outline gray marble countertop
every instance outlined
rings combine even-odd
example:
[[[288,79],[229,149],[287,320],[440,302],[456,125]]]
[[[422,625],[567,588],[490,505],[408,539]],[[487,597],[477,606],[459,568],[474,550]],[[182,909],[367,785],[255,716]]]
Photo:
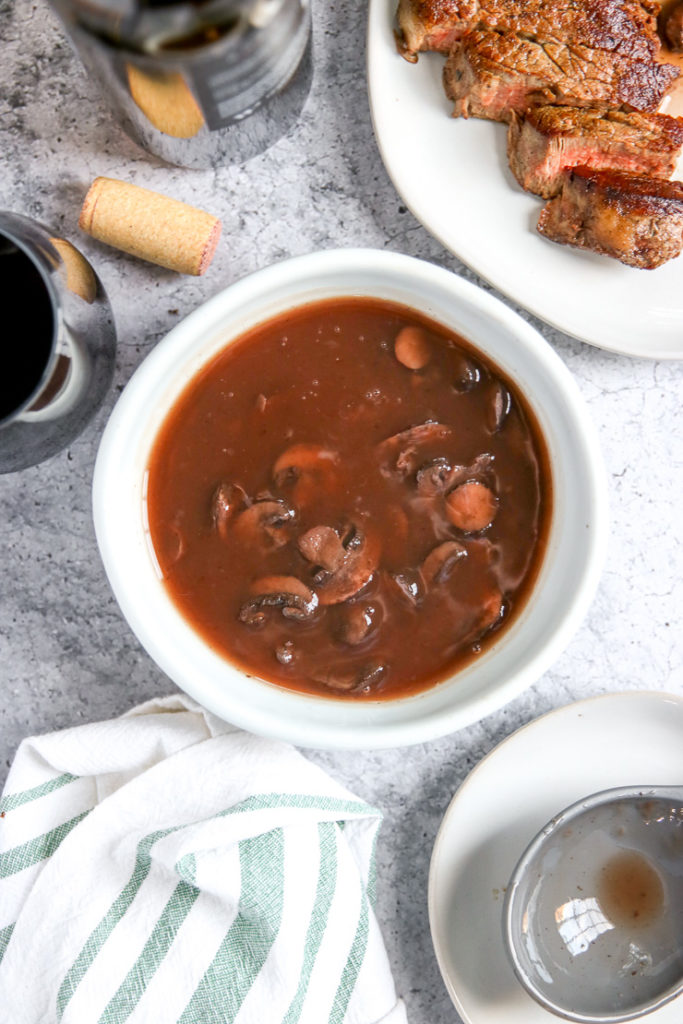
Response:
[[[337,246],[360,245],[395,250],[430,260],[472,280],[477,280],[411,217],[388,179],[375,144],[367,102],[365,72],[365,5],[362,0],[314,1],[315,76],[311,94],[296,130],[247,164],[203,172],[168,168],[146,157],[109,118],[95,85],[88,80],[45,0],[0,0],[3,42],[0,69],[0,206],[37,218],[76,243],[94,263],[112,300],[118,331],[118,358],[114,385],[105,404],[83,435],[67,450],[39,467],[0,478],[2,549],[0,564],[0,784],[23,736],[117,715],[143,699],[173,691],[173,686],[138,645],[113,599],[98,555],[91,518],[90,485],[98,440],[115,400],[136,367],[175,323],[206,299],[247,273],[285,257]],[[396,980],[413,1024],[444,1024],[459,1020],[440,977],[430,941],[426,899],[429,858],[439,822],[455,790],[478,761],[515,729],[555,707],[596,694],[643,689],[683,694],[683,547],[681,543],[683,379],[679,363],[656,363],[609,354],[562,335],[523,313],[551,343],[575,376],[600,433],[611,490],[611,535],[602,582],[585,622],[556,664],[527,693],[472,727],[438,741],[404,751],[310,754],[345,784],[385,812],[378,852],[380,888],[378,910]],[[122,178],[207,208],[223,219],[224,236],[213,264],[203,279],[181,277],[108,249],[78,232],[78,211],[90,181],[99,174]],[[6,345],[17,330],[5,321]]]

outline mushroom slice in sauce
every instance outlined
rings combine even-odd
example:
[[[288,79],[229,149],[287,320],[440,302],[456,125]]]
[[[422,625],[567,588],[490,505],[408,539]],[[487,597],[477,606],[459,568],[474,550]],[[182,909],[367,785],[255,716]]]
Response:
[[[378,537],[373,532],[364,530],[354,523],[349,534],[342,541],[344,552],[343,560],[335,570],[319,574],[316,578],[316,593],[322,606],[337,604],[345,601],[361,591],[371,580],[378,566],[381,547]]]
[[[473,389],[481,380],[481,370],[477,363],[463,354],[454,355],[452,360],[454,373],[453,382],[454,389],[459,393],[464,393]]]
[[[264,624],[266,615],[265,609],[271,608],[280,609],[284,618],[299,620],[310,618],[318,605],[317,596],[297,577],[272,575],[260,578],[252,582],[249,589],[251,597],[240,609],[239,618],[244,624],[253,626]]]
[[[424,497],[431,497],[444,494],[466,480],[479,477],[486,474],[493,464],[494,456],[489,453],[484,453],[477,456],[469,466],[457,465],[451,465],[447,458],[439,457],[419,468],[416,473],[416,482],[418,494]]]
[[[214,491],[211,500],[210,511],[213,524],[221,538],[226,540],[228,532],[228,525],[242,506],[248,503],[247,495],[241,486],[225,482],[220,482]]]
[[[502,427],[512,407],[512,399],[510,393],[500,380],[493,378],[488,385],[486,424],[491,433],[497,433]]]
[[[419,573],[413,570],[406,570],[402,572],[391,572],[386,575],[393,586],[394,591],[415,608],[421,604],[424,597],[424,589],[423,582]]]
[[[380,662],[370,662],[359,666],[332,668],[324,677],[316,680],[330,689],[345,692],[368,692],[385,677],[387,670],[387,666]]]
[[[311,563],[333,573],[340,567],[346,556],[346,551],[336,530],[329,526],[321,525],[312,528],[298,538],[297,545],[302,555]]]
[[[483,637],[497,628],[502,622],[507,612],[508,608],[502,594],[498,591],[494,589],[483,602],[479,619],[476,628],[475,643],[478,643]]]
[[[377,453],[383,465],[383,470],[397,473],[401,478],[406,478],[416,471],[422,460],[420,450],[424,447],[449,437],[452,432],[449,426],[429,420],[423,423],[407,429],[381,442],[377,447]]]
[[[291,527],[296,516],[295,512],[283,499],[265,498],[255,502],[240,513],[235,520],[234,528],[237,534],[247,542],[264,544],[269,548],[278,548],[287,543],[290,538]]]
[[[349,646],[355,646],[363,642],[377,627],[379,619],[378,608],[371,604],[345,604],[340,608],[341,618],[339,629],[339,638]]]
[[[493,467],[495,460],[495,456],[491,453],[485,452],[478,455],[466,469],[465,477],[475,477],[483,475]]]
[[[445,500],[447,516],[452,525],[466,533],[480,532],[488,528],[497,514],[498,500],[492,490],[484,484],[476,480],[468,480],[458,486],[447,495]]]
[[[300,509],[314,504],[320,492],[331,493],[335,488],[335,478],[339,465],[339,454],[316,444],[302,443],[293,445],[280,455],[273,468],[273,477],[277,487],[291,487],[290,496],[294,505]]]
[[[394,342],[394,353],[397,360],[409,370],[420,370],[429,363],[432,353],[430,344],[426,332],[420,327],[412,325],[406,325],[398,333]]]
[[[440,494],[444,494],[457,480],[458,475],[463,471],[463,466],[452,466],[446,457],[438,457],[417,470],[416,475],[417,493],[424,497],[433,497]]]
[[[278,458],[273,467],[273,477],[277,486],[282,486],[288,482],[297,480],[302,473],[328,469],[337,464],[339,460],[338,453],[314,443],[298,443],[287,448]]]
[[[449,578],[455,566],[459,561],[467,556],[467,549],[457,541],[446,541],[433,549],[426,557],[421,568],[422,575],[426,585],[443,583]]]

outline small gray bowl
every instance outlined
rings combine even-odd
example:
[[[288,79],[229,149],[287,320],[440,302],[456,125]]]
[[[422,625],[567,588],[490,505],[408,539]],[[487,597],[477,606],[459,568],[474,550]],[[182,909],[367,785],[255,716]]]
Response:
[[[683,993],[683,787],[630,787],[603,791],[578,802],[559,813],[538,833],[518,862],[507,889],[503,917],[505,947],[518,980],[537,1002],[562,1018],[582,1024],[617,1024],[643,1017]]]

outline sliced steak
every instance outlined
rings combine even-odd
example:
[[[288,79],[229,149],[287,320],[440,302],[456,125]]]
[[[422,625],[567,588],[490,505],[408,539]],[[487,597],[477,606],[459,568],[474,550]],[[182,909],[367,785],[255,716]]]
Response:
[[[664,34],[667,42],[672,51],[677,52],[683,51],[683,3],[677,3],[667,16],[664,26]]]
[[[660,47],[656,23],[659,4],[645,0],[400,0],[397,12],[401,49],[405,56],[414,59],[419,50],[435,50],[446,53],[466,32],[478,29],[490,29],[507,33],[520,33],[540,42],[554,41],[575,42],[638,59],[656,55]]]
[[[455,41],[470,27],[478,8],[478,0],[399,0],[396,17],[398,26],[396,37],[400,52],[409,60],[417,60],[416,54],[420,51],[434,51],[448,53]]]
[[[607,110],[603,108],[582,108],[545,105],[531,108],[524,116],[513,115],[508,134],[508,159],[511,170],[524,189],[547,198],[554,196],[561,190],[565,170],[580,165],[600,169],[610,169],[670,179],[683,148],[683,119],[657,114]]]
[[[454,45],[444,68],[444,84],[447,96],[454,101],[454,116],[473,116],[508,122],[513,113],[523,114],[529,106],[537,104],[559,104],[579,107],[602,106],[618,109],[652,111],[656,109],[667,90],[680,74],[680,70],[672,65],[659,63],[653,59],[634,60],[583,45],[549,42],[541,44],[522,35],[475,29]]]
[[[567,175],[561,193],[546,204],[539,217],[538,230],[546,238],[613,257],[632,267],[652,269],[679,255],[683,246],[683,183],[655,179],[613,171],[595,171],[589,168],[577,167]]]

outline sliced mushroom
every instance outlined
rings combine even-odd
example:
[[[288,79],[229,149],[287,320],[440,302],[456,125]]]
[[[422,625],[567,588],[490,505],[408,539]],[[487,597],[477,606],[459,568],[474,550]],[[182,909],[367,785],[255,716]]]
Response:
[[[452,432],[449,426],[434,421],[427,421],[390,437],[379,444],[377,448],[377,453],[385,471],[398,473],[400,477],[405,478],[414,473],[419,466],[423,458],[420,453],[421,449],[429,445],[449,437]]]
[[[422,579],[419,573],[413,570],[406,570],[406,571],[387,574],[387,578],[391,583],[396,593],[414,607],[418,607],[421,604],[424,597],[424,588]]]
[[[380,662],[370,662],[361,666],[333,668],[323,677],[316,680],[330,689],[343,692],[369,692],[371,688],[382,680],[387,671],[387,666]]]
[[[467,477],[478,477],[485,474],[492,469],[495,462],[495,456],[491,453],[486,452],[478,455],[466,469]]]
[[[334,571],[324,571],[316,575],[316,593],[322,606],[338,604],[352,597],[363,589],[371,580],[378,566],[381,547],[378,537],[374,532],[362,529],[354,523],[342,541],[344,552],[344,559]]]
[[[312,528],[298,538],[297,544],[302,555],[311,563],[333,573],[337,571],[346,557],[346,551],[336,530],[330,526],[321,525]]]
[[[446,541],[433,549],[426,557],[421,568],[422,576],[426,585],[443,583],[449,578],[456,564],[462,559],[467,557],[467,549],[457,541]]]
[[[255,502],[240,513],[235,520],[234,528],[237,535],[250,544],[258,543],[268,549],[278,548],[287,543],[290,538],[292,526],[296,517],[295,511],[282,499],[264,498]]]
[[[480,641],[488,634],[492,632],[501,625],[508,610],[508,606],[499,590],[492,590],[483,601],[472,636],[475,649],[478,650]]]
[[[492,490],[484,484],[476,480],[468,480],[458,486],[447,495],[445,501],[447,516],[452,525],[466,533],[480,532],[488,528],[495,518],[498,508],[498,500]]]
[[[238,510],[244,505],[248,503],[248,497],[241,486],[221,481],[216,488],[211,499],[210,511],[213,524],[222,539],[226,540],[228,533],[228,526]]]
[[[250,626],[261,626],[266,620],[266,609],[271,608],[280,609],[283,616],[288,619],[301,620],[311,617],[318,604],[318,597],[297,577],[273,575],[259,578],[252,583],[249,589],[251,598],[242,605],[239,615],[240,621]]]
[[[424,497],[432,497],[446,492],[455,482],[459,473],[464,469],[460,466],[452,466],[446,458],[440,457],[418,469],[416,475],[417,493]]]
[[[339,463],[339,456],[337,452],[324,448],[320,445],[309,443],[299,443],[289,447],[279,456],[273,467],[273,477],[277,486],[283,486],[298,479],[302,473],[314,471],[327,471]]]
[[[290,488],[290,496],[293,503],[299,509],[304,508],[313,503],[321,492],[331,493],[335,487],[335,478],[339,468],[339,453],[314,444],[296,444],[287,449],[276,461],[273,470],[273,474],[276,485],[281,488]]]
[[[418,469],[416,476],[417,492],[424,497],[432,497],[440,494],[444,494],[466,480],[484,475],[490,468],[494,461],[494,456],[489,453],[484,453],[477,456],[469,466],[453,465],[447,459],[442,457],[435,459]]]
[[[350,646],[355,646],[363,642],[377,627],[379,620],[379,610],[377,606],[370,604],[346,604],[340,609],[341,615],[341,620],[339,628],[339,637],[342,641]]]
[[[473,389],[481,381],[481,369],[477,364],[462,353],[458,353],[452,363],[454,373],[453,380],[454,389],[459,393],[464,393]]]
[[[378,662],[373,662],[365,665],[358,675],[358,680],[357,685],[363,692],[367,692],[381,681],[387,673],[388,668],[385,664]]]
[[[493,629],[501,622],[507,611],[507,607],[505,602],[501,593],[493,590],[482,606],[482,610],[481,627],[483,631],[487,632]]]
[[[500,380],[493,378],[487,386],[487,402],[486,425],[491,433],[497,433],[502,427],[512,407],[512,399],[510,393]]]
[[[409,370],[420,370],[429,363],[432,354],[430,344],[426,332],[421,327],[409,325],[402,328],[396,337],[394,344],[394,353],[397,360]]]

